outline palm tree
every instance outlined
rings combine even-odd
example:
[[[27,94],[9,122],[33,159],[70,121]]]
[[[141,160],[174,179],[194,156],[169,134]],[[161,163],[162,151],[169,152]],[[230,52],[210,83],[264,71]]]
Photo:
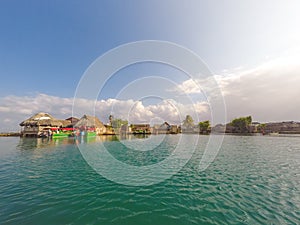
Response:
[[[110,125],[112,126],[113,116],[114,115],[110,115],[109,118]]]
[[[190,128],[194,127],[194,122],[193,118],[189,115],[186,115],[186,117],[184,121],[183,122],[183,126],[188,127],[186,128]]]

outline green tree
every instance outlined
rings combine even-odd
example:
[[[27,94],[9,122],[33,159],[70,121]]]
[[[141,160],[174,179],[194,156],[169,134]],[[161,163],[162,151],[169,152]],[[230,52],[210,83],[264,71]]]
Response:
[[[186,115],[186,117],[184,121],[183,122],[183,126],[187,127],[188,128],[193,127],[194,126],[194,122],[193,118],[189,115]]]
[[[126,120],[124,120],[116,118],[117,119],[113,119],[111,123],[111,125],[114,129],[119,128],[123,125],[128,125],[128,121]]]
[[[257,128],[258,130],[258,132],[264,133],[266,125],[265,123],[261,123],[263,124],[259,124]]]
[[[198,124],[200,129],[200,133],[204,134],[202,133],[208,133],[210,129],[210,121],[207,120],[207,121],[198,122],[200,123]]]
[[[235,128],[235,132],[242,133],[248,133],[249,131],[249,126],[252,122],[252,117],[250,116],[246,117],[243,117],[237,118],[231,121],[231,125]]]

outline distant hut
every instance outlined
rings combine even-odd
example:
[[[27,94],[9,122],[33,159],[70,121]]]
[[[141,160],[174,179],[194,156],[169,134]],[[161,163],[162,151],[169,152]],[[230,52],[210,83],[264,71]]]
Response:
[[[105,127],[105,134],[112,135],[116,134],[115,133],[114,129],[110,124],[106,124],[104,125]]]
[[[69,123],[68,127],[74,127],[74,125],[80,120],[78,118],[74,117],[70,117],[64,120],[69,121],[70,121],[70,125]]]
[[[154,134],[177,134],[178,132],[178,126],[176,125],[171,125],[167,122],[163,122],[165,123],[158,125],[154,125],[152,129]]]
[[[69,123],[70,125],[70,121],[62,120],[57,119],[47,113],[40,112],[20,123],[21,129],[21,136],[26,137],[37,137],[42,136],[52,129],[55,128],[59,128],[68,126]]]
[[[152,133],[157,134],[165,134],[169,133],[171,127],[169,123],[165,122],[164,123],[159,125],[159,124],[154,125],[152,129]]]
[[[102,122],[96,117],[94,116],[85,115],[73,126],[81,130],[96,130],[94,131],[98,134],[104,134],[106,131],[106,129]]]
[[[176,125],[170,125],[169,133],[172,134],[178,134],[179,132],[178,126]]]
[[[151,134],[151,131],[150,124],[131,124],[131,129],[133,134]]]
[[[226,129],[226,125],[220,124],[219,124],[215,125],[215,126],[211,128],[211,132],[214,133],[225,133]]]

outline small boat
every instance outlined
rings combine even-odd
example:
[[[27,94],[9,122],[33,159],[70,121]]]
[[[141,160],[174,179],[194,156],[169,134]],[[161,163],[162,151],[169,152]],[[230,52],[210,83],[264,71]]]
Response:
[[[71,136],[70,133],[60,132],[62,133],[54,133],[52,134],[52,138],[65,138]]]
[[[97,135],[96,131],[94,130],[81,130],[80,132],[78,129],[76,133],[75,131],[75,137],[96,137]]]
[[[278,136],[279,134],[279,132],[272,132],[268,134],[271,136]]]
[[[97,135],[95,131],[88,131],[87,133],[87,137],[96,137],[96,135]]]
[[[53,128],[55,129],[51,129],[53,130],[52,137],[53,138],[65,138],[69,137],[74,136],[73,133],[74,129],[72,128],[57,128],[59,129]]]

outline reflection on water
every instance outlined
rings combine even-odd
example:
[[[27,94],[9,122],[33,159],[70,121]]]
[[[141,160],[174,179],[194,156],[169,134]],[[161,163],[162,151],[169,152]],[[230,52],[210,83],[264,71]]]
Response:
[[[19,142],[17,146],[17,149],[24,150],[28,150],[39,149],[51,146],[55,147],[61,145],[70,145],[87,143],[104,142],[108,142],[124,140],[141,139],[149,138],[149,136],[147,135],[101,135],[103,136],[89,137],[73,137],[51,138],[20,138]]]
[[[24,150],[30,150],[38,148],[42,148],[48,146],[49,146],[51,140],[50,139],[42,138],[20,138],[18,145],[17,144],[17,149]]]
[[[47,147],[52,146],[54,147],[58,145],[67,145],[76,143],[74,138],[62,138],[58,139],[44,138],[20,138],[17,148],[21,150],[28,150],[39,149]]]

